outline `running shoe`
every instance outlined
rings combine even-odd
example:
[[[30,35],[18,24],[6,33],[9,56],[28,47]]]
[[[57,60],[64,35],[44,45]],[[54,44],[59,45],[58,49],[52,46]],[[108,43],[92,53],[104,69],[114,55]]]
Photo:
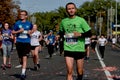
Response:
[[[89,60],[89,57],[85,57],[84,60]]]
[[[38,67],[36,66],[34,66],[34,70],[37,71],[38,69]]]
[[[53,53],[54,57],[56,54],[57,53]]]
[[[6,65],[4,64],[1,65],[2,70],[6,70]]]
[[[21,68],[22,67],[21,63],[20,65],[15,66],[15,68]]]
[[[37,64],[37,67],[40,68],[40,64]]]
[[[20,79],[23,80],[25,80],[26,76],[27,75],[21,75]]]
[[[11,64],[9,64],[5,66],[8,68],[11,68]]]

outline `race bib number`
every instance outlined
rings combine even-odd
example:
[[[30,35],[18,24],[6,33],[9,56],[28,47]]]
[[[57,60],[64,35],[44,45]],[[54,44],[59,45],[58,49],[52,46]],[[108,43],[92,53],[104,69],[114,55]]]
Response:
[[[29,31],[25,30],[19,35],[19,38],[28,38],[27,34],[28,32]]]
[[[20,33],[19,38],[28,38],[27,34],[21,34]]]
[[[77,44],[78,42],[78,38],[66,38],[66,43],[69,44]]]
[[[3,39],[9,39],[9,34],[7,33],[3,33],[5,34],[1,34],[3,35]]]
[[[26,34],[29,32],[26,30],[24,30],[23,33]]]

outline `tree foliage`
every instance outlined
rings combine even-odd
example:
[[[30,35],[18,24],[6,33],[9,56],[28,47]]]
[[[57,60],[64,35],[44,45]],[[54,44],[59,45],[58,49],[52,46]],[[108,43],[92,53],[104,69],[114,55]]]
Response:
[[[3,25],[4,22],[7,22],[11,25],[14,23],[17,18],[17,14],[20,8],[18,5],[19,4],[17,4],[12,0],[0,0],[0,21]]]
[[[112,8],[115,9],[115,2],[116,4],[115,0],[94,0],[90,2],[88,1],[87,1],[80,6],[79,6],[76,14],[81,17],[85,18],[89,25],[91,26],[92,30],[93,33],[97,33],[99,29],[99,25],[100,26],[98,22],[97,22],[99,17],[102,17],[103,18],[102,29],[102,33],[105,34],[106,34],[107,24],[107,13],[108,9]],[[58,27],[62,19],[67,17],[66,11],[64,7],[59,7],[59,8],[49,12],[37,12],[32,14],[29,18],[31,18],[33,15],[36,19],[36,23],[39,27],[39,30],[43,31],[47,31],[51,29],[57,32],[59,28]],[[3,22],[8,22],[12,25],[15,21],[17,18],[18,13],[20,9],[19,4],[18,6],[19,0],[17,3],[12,0],[0,0],[0,22],[5,23]],[[118,8],[117,7],[118,14],[117,12],[118,19],[117,17],[118,21],[118,25],[120,22],[120,6],[120,2],[117,2]],[[113,20],[114,22],[115,24],[115,20]],[[115,16],[114,17],[115,19]]]

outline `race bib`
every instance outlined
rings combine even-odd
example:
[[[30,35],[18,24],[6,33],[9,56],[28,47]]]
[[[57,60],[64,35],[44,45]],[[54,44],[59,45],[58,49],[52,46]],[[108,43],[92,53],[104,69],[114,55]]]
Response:
[[[3,35],[3,39],[9,39],[9,34],[7,33],[3,33],[5,34],[1,34]]]
[[[29,32],[26,30],[24,30],[23,33],[26,34]]]
[[[28,38],[27,34],[22,34],[22,32],[19,36],[19,38]]]
[[[19,36],[19,38],[28,38],[28,34],[27,36],[28,31],[26,30],[24,30]]]
[[[77,44],[78,42],[78,38],[66,38],[66,43],[69,44]]]
[[[74,37],[74,34],[72,33],[68,33],[64,35],[64,38],[70,38]]]

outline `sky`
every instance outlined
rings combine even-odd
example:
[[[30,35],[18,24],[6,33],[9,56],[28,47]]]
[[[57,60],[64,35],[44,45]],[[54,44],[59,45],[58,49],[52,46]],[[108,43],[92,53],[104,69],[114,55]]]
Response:
[[[61,6],[65,7],[66,3],[70,2],[74,2],[76,5],[78,7],[84,3],[84,2],[89,1],[93,1],[91,0],[19,0],[21,4],[20,5],[21,9],[27,10],[27,11],[31,13],[36,12],[42,12],[51,11],[57,9]]]

